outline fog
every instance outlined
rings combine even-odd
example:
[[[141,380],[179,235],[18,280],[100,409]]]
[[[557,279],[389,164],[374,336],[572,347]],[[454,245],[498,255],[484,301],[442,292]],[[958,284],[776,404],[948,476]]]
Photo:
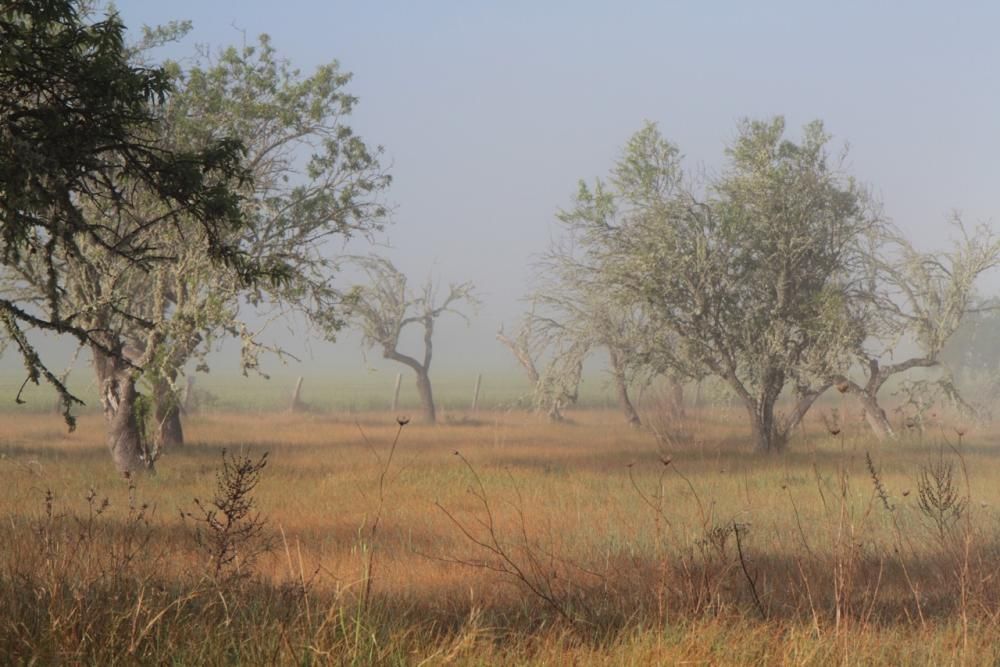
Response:
[[[500,323],[512,328],[525,305],[520,299],[530,287],[532,259],[559,230],[554,213],[568,204],[579,180],[605,175],[625,140],[647,119],[658,122],[663,134],[681,147],[689,169],[717,170],[739,118],[784,114],[792,131],[818,117],[840,143],[850,143],[848,170],[872,187],[890,217],[925,248],[946,243],[945,218],[956,208],[971,222],[995,218],[1000,167],[1000,92],[993,69],[1000,58],[995,32],[1000,9],[988,2],[949,7],[938,3],[763,3],[397,2],[151,2],[126,0],[118,8],[131,31],[181,18],[193,21],[194,29],[183,43],[159,50],[155,56],[185,59],[198,44],[216,48],[269,34],[278,53],[305,72],[334,58],[355,77],[347,89],[361,99],[349,123],[368,142],[384,145],[394,181],[389,194],[395,213],[378,247],[417,283],[430,274],[442,282],[472,280],[484,302],[468,326],[456,317],[440,321],[434,371],[516,369],[513,359],[493,338]],[[310,369],[337,372],[384,366],[375,354],[364,362],[356,335],[345,333],[336,345],[306,340],[294,323],[273,327],[270,337],[298,354]]]

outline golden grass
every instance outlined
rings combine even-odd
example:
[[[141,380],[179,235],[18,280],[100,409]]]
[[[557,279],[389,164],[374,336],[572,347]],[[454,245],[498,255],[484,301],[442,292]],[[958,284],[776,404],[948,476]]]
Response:
[[[337,416],[217,414],[193,417],[186,425],[189,445],[163,455],[156,476],[138,479],[130,509],[129,490],[110,465],[99,418],[84,416],[75,434],[49,415],[0,416],[0,538],[7,546],[0,554],[0,649],[15,661],[220,663],[321,662],[345,663],[730,664],[992,664],[1000,658],[995,642],[1000,612],[1000,583],[994,576],[999,552],[1000,460],[992,446],[996,434],[983,428],[959,439],[945,424],[904,442],[878,446],[852,423],[838,439],[811,422],[782,456],[760,456],[750,452],[740,412],[696,416],[688,426],[696,438],[671,452],[660,452],[650,432],[625,428],[615,412],[574,413],[574,423],[554,425],[523,413],[456,414],[440,426],[406,425],[389,466],[384,464],[399,426],[385,415]],[[275,548],[245,577],[217,582],[194,539],[194,525],[178,516],[212,495],[222,448],[271,457],[255,496]],[[942,530],[918,505],[920,472],[941,459],[953,464],[952,483],[968,507]],[[869,453],[891,511],[877,493],[865,455]],[[89,514],[106,497],[110,506],[96,517]],[[363,599],[368,578],[373,598]]]

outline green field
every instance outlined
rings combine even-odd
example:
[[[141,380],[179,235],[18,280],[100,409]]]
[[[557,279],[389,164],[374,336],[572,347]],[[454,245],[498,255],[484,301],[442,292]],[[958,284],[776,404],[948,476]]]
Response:
[[[232,411],[272,411],[288,406],[299,373],[280,372],[267,377],[224,373],[195,374],[195,391],[205,408]],[[309,409],[319,412],[366,412],[389,409],[397,375],[393,372],[380,371],[369,373],[353,373],[341,376],[328,376],[303,373],[302,400]],[[504,409],[530,406],[531,390],[523,374],[507,371],[484,372],[478,405],[485,409]],[[26,404],[18,406],[13,401],[24,378],[18,371],[7,370],[0,379],[0,396],[11,400],[0,400],[0,411],[46,412],[53,409],[55,394],[47,387],[26,386],[24,394]],[[477,372],[471,372],[466,375],[451,373],[432,374],[436,403],[446,410],[462,411],[471,408]],[[594,373],[581,386],[580,407],[600,408],[613,406],[613,396],[602,373]],[[69,385],[88,405],[80,410],[86,412],[97,405],[97,394],[89,368],[80,367],[71,378]],[[398,404],[405,410],[417,410],[419,403],[411,371],[403,370]]]

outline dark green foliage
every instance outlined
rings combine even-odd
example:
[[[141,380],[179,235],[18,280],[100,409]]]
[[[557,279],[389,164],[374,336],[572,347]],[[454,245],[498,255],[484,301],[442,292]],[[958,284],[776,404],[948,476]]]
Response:
[[[243,282],[281,281],[287,273],[280,265],[262,266],[230,240],[244,224],[237,187],[245,181],[240,141],[222,138],[196,150],[173,151],[154,142],[159,107],[171,90],[164,69],[133,65],[123,42],[124,26],[114,14],[90,23],[79,0],[14,0],[0,4],[0,258],[14,279],[36,283],[36,292],[28,299],[6,293],[0,300],[0,316],[7,334],[19,349],[32,382],[47,380],[60,393],[70,424],[69,405],[78,401],[42,360],[25,333],[31,329],[70,335],[89,347],[120,358],[121,352],[89,322],[90,314],[68,309],[67,273],[99,274],[107,269],[98,258],[117,260],[140,272],[172,259],[177,249],[156,244],[153,232],[168,225],[203,241],[212,260],[231,269]],[[39,290],[37,276],[45,276]]]

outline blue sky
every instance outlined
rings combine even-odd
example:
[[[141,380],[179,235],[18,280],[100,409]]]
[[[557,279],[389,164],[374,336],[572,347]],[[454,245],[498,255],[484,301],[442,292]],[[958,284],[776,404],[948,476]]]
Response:
[[[502,320],[511,326],[523,307],[517,300],[529,288],[531,258],[558,232],[553,213],[568,204],[578,179],[605,175],[624,141],[647,119],[657,121],[663,133],[681,147],[691,168],[717,169],[739,118],[785,114],[792,129],[819,117],[839,142],[850,142],[849,169],[882,199],[886,213],[926,247],[946,241],[945,218],[957,208],[971,221],[994,219],[1000,206],[1000,39],[1000,6],[993,3],[869,2],[319,2],[124,1],[117,6],[128,27],[190,18],[195,26],[188,40],[168,52],[174,58],[191,52],[196,43],[220,47],[268,33],[277,50],[304,71],[335,58],[355,76],[349,90],[361,99],[351,123],[368,141],[384,145],[393,166],[392,200],[397,207],[386,253],[417,279],[431,272],[445,280],[474,280],[485,301],[472,327],[441,325],[448,349],[437,357],[442,369],[510,363],[492,335]],[[313,346],[316,363],[360,365],[359,351],[349,337],[337,347]]]

